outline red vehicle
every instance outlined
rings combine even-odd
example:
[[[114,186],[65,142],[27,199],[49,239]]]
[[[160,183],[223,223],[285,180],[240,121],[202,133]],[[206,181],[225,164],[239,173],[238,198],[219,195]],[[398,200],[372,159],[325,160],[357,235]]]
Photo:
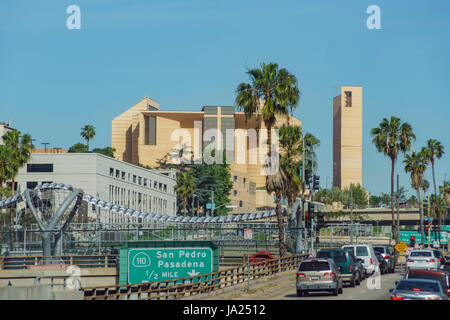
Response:
[[[250,257],[249,262],[252,263],[256,263],[274,259],[273,255],[270,254],[270,252],[264,250],[256,252],[254,255],[253,255]]]
[[[413,270],[409,270],[405,276],[405,279],[424,279],[435,280],[440,281],[443,289],[447,294],[450,298],[450,276],[446,271],[440,270],[431,270],[419,269],[415,269]]]

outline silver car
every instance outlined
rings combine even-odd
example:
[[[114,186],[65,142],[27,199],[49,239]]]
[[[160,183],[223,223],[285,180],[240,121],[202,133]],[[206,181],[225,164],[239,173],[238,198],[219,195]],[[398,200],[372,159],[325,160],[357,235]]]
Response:
[[[436,280],[420,279],[403,279],[398,282],[395,289],[390,289],[389,291],[391,294],[391,300],[449,300],[443,289],[440,282]]]
[[[302,261],[299,266],[296,279],[297,296],[300,297],[312,291],[328,291],[337,296],[338,294],[343,292],[343,283],[340,271],[332,259],[309,258]]]
[[[434,250],[426,249],[419,250],[420,249],[411,251],[410,255],[406,259],[406,269],[438,269],[440,265],[440,261],[433,251]]]

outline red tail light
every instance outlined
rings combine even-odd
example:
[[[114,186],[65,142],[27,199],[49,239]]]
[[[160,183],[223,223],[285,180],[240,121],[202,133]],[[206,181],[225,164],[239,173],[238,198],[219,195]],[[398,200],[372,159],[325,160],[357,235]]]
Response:
[[[428,260],[426,261],[429,262],[434,263],[436,261],[433,259]]]
[[[324,277],[328,276],[331,277],[332,277],[336,274],[333,272],[326,272],[325,274],[324,272]]]
[[[442,262],[442,258],[438,258],[439,261]]]
[[[372,258],[370,258],[370,264],[372,264]]]
[[[387,260],[389,259],[389,256],[385,256],[384,259]]]
[[[349,266],[349,272],[352,272],[352,268],[353,267]]]
[[[410,263],[414,261],[413,260],[409,259],[408,259],[405,261]]]
[[[398,296],[392,295],[391,298],[391,300],[403,300],[404,298],[400,296]]]
[[[303,278],[307,276],[303,273],[297,273],[297,277],[299,278]]]

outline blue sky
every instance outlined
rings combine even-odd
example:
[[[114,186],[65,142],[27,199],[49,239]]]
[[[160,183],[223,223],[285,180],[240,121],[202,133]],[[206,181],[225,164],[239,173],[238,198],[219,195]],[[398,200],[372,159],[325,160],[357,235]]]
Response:
[[[97,133],[90,146],[102,147],[111,145],[111,120],[147,95],[159,102],[162,109],[181,110],[200,110],[203,105],[234,105],[236,85],[248,81],[245,69],[257,67],[263,62],[275,62],[297,76],[302,94],[300,103],[294,115],[302,120],[305,129],[318,137],[322,143],[318,151],[321,181],[323,186],[332,184],[332,99],[336,92],[335,85],[363,85],[363,185],[373,193],[390,192],[390,161],[377,152],[371,142],[370,129],[378,125],[382,118],[394,115],[411,124],[417,137],[413,147],[418,150],[430,137],[441,141],[447,153],[436,165],[438,184],[450,173],[450,92],[450,2],[446,0],[424,1],[336,0],[324,1],[233,1],[190,0],[156,1],[121,0],[37,1],[5,0],[0,3],[0,121],[11,119],[13,126],[32,135],[38,148],[42,142],[50,142],[49,147],[68,147],[82,141],[79,130],[86,124],[94,125]],[[66,26],[66,8],[77,4],[81,10],[81,30],[69,30]],[[368,30],[366,8],[374,4],[381,8],[381,30]],[[400,184],[410,189],[410,179],[399,162]],[[432,182],[430,169],[425,176]]]

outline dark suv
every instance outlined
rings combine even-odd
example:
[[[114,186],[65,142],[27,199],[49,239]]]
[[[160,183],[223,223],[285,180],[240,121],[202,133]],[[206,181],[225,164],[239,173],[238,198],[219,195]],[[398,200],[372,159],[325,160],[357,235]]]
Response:
[[[388,245],[375,245],[377,246],[373,246],[374,251],[382,256],[385,261],[387,265],[387,272],[392,273],[396,272],[395,271],[395,270],[394,248],[392,246]]]
[[[360,285],[361,279],[361,275],[359,269],[356,264],[354,257],[348,252],[341,249],[322,249],[316,253],[317,258],[327,259],[328,258],[333,260],[339,269],[341,273],[341,277],[343,282],[347,282],[352,287],[356,285]]]

